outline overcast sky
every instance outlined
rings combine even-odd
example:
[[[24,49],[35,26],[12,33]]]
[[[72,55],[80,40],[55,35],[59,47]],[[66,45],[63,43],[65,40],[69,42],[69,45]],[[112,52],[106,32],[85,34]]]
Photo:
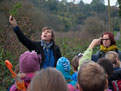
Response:
[[[110,0],[110,5],[112,6],[113,4],[114,6],[117,0]],[[84,0],[82,1],[88,4],[93,0]],[[108,0],[105,0],[105,4],[107,5],[108,4]],[[81,0],[74,0],[78,2]],[[67,0],[70,1],[74,1],[72,0]]]

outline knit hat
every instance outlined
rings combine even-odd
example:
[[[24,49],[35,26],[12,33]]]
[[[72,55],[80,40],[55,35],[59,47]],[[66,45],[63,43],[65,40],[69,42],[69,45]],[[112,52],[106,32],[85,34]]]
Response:
[[[66,80],[67,80],[71,79],[70,70],[70,63],[68,59],[64,57],[60,57],[62,58],[59,58],[57,62],[56,69],[60,71],[63,75]]]
[[[24,73],[28,73],[33,72],[40,70],[41,57],[40,53],[39,56],[35,51],[29,52],[31,51],[27,51],[22,54],[21,55],[19,59],[19,64],[20,72]]]
[[[60,70],[61,72],[65,71],[66,72],[70,72],[70,63],[68,59],[64,57],[60,57],[62,58],[59,58],[57,62],[56,69]]]
[[[114,39],[114,36],[112,32],[103,32],[105,33],[101,36],[104,37],[102,36],[108,34],[111,41],[111,45],[116,45],[116,43]],[[101,44],[103,44],[102,41]]]
[[[70,84],[74,86],[75,86],[76,82],[77,81],[72,81],[72,78],[70,74],[70,63],[68,59],[64,57],[60,57],[62,58],[59,58],[57,62],[56,69],[60,71],[63,75],[68,84]],[[70,80],[71,80],[71,81],[70,82]]]

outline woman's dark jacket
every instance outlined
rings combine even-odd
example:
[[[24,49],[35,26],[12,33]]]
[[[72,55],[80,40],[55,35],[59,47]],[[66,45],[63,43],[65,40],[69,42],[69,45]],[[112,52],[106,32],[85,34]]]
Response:
[[[30,50],[28,51],[33,51],[34,50],[38,53],[36,54],[41,54],[42,58],[42,62],[40,66],[41,67],[42,67],[45,59],[44,51],[42,46],[41,45],[41,41],[37,42],[32,41],[25,36],[18,26],[17,26],[13,29],[17,36],[20,42],[24,45]],[[53,49],[54,61],[55,59],[54,67],[56,67],[57,60],[61,57],[61,53],[59,47],[57,45],[53,44],[52,49]]]

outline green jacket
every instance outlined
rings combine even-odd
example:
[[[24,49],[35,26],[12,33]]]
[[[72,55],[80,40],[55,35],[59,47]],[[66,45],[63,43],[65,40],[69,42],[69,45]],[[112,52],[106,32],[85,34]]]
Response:
[[[87,49],[84,53],[82,57],[79,61],[79,65],[78,69],[79,71],[80,67],[83,63],[84,62],[87,60],[91,60],[92,55],[93,51],[93,49],[89,48],[87,48]]]

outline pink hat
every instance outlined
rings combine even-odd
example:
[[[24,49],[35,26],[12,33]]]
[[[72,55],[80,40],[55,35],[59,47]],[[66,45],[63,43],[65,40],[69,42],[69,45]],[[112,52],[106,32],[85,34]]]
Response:
[[[33,72],[40,70],[41,57],[40,53],[39,56],[35,51],[29,52],[31,51],[27,51],[22,54],[21,55],[19,59],[19,64],[20,72],[24,73],[28,73]]]

